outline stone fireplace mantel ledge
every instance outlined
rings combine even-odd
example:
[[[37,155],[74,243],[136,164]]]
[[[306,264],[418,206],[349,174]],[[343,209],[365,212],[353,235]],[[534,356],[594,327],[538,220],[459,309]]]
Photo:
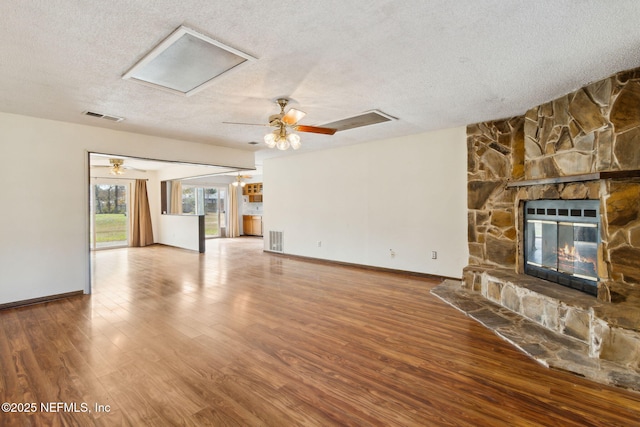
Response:
[[[511,188],[541,185],[569,183],[592,181],[607,179],[621,179],[636,178],[640,177],[640,170],[625,170],[623,171],[604,171],[584,174],[563,176],[558,177],[544,178],[524,180],[510,181],[507,182],[507,188]]]

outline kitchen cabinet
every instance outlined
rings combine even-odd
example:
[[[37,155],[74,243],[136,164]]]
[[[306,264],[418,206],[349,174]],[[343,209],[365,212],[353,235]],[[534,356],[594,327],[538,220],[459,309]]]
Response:
[[[248,215],[243,215],[243,234],[246,235],[251,235],[252,229],[253,229],[252,224],[252,216]]]
[[[259,182],[261,183],[247,183],[243,188],[243,195],[253,195],[262,194],[263,184],[263,183]]]
[[[252,229],[253,235],[261,236],[263,235],[262,226],[262,217],[260,216],[253,216],[252,219]]]
[[[256,215],[243,215],[243,235],[263,236],[262,223],[262,216]]]
[[[263,200],[262,189],[263,191],[263,183],[259,182],[260,183],[247,183],[243,188],[243,195],[249,196],[248,197],[249,202],[262,202]]]

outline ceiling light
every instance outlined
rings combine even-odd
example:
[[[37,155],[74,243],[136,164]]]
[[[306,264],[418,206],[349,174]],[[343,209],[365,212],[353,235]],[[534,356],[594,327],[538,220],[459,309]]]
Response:
[[[269,133],[264,136],[264,141],[266,145],[270,148],[274,148],[276,145],[276,134],[274,133]]]
[[[246,184],[243,180],[242,182],[242,177],[238,174],[235,181],[231,184],[235,187],[242,186],[240,187],[245,187]]]
[[[264,136],[264,141],[266,145],[270,148],[276,147],[280,150],[286,150],[290,147],[296,150],[300,148],[301,144],[299,135],[292,133],[287,133],[286,128],[284,124],[280,124],[280,129],[269,133]]]
[[[290,143],[289,142],[286,138],[281,138],[280,136],[277,141],[276,146],[278,149],[283,151],[288,149],[290,147]]]
[[[276,147],[281,150],[287,150],[290,146],[295,150],[299,149],[301,145],[300,137],[296,134],[287,132],[287,129],[303,132],[332,135],[336,132],[337,129],[297,124],[306,114],[302,111],[292,108],[285,112],[285,108],[288,104],[289,100],[285,98],[280,98],[276,101],[280,108],[280,113],[271,115],[269,118],[268,125],[277,129],[264,135],[264,142],[270,148]],[[228,124],[249,125],[258,125],[254,123],[224,122]]]
[[[290,144],[293,149],[296,150],[301,147],[300,137],[296,134],[291,133],[287,136],[287,140]]]
[[[245,63],[257,59],[251,56],[186,27],[181,26],[146,55],[128,71],[123,75],[122,79],[130,79],[154,87],[189,96],[203,89],[211,84],[215,78]]]
[[[125,171],[123,166],[124,160],[122,159],[109,159],[109,163],[110,162],[112,166],[110,170],[110,174],[115,175],[120,175],[124,174]]]

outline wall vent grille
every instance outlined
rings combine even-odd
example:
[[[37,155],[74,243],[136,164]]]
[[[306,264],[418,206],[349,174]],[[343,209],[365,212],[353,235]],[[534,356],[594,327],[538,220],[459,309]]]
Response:
[[[271,251],[283,253],[283,232],[281,231],[269,231],[269,247]]]

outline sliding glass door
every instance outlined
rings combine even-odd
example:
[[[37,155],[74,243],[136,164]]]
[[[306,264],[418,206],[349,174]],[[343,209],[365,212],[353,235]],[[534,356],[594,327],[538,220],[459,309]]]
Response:
[[[184,214],[205,215],[205,238],[223,237],[226,232],[226,188],[215,186],[202,186],[188,185],[182,184],[182,210]]]
[[[205,221],[205,237],[219,237],[224,236],[226,229],[226,189],[218,187],[207,187],[203,189]]]
[[[90,241],[92,249],[103,249],[129,246],[129,213],[128,208],[129,192],[129,188],[128,184],[104,182],[95,181],[91,186],[91,206]]]

